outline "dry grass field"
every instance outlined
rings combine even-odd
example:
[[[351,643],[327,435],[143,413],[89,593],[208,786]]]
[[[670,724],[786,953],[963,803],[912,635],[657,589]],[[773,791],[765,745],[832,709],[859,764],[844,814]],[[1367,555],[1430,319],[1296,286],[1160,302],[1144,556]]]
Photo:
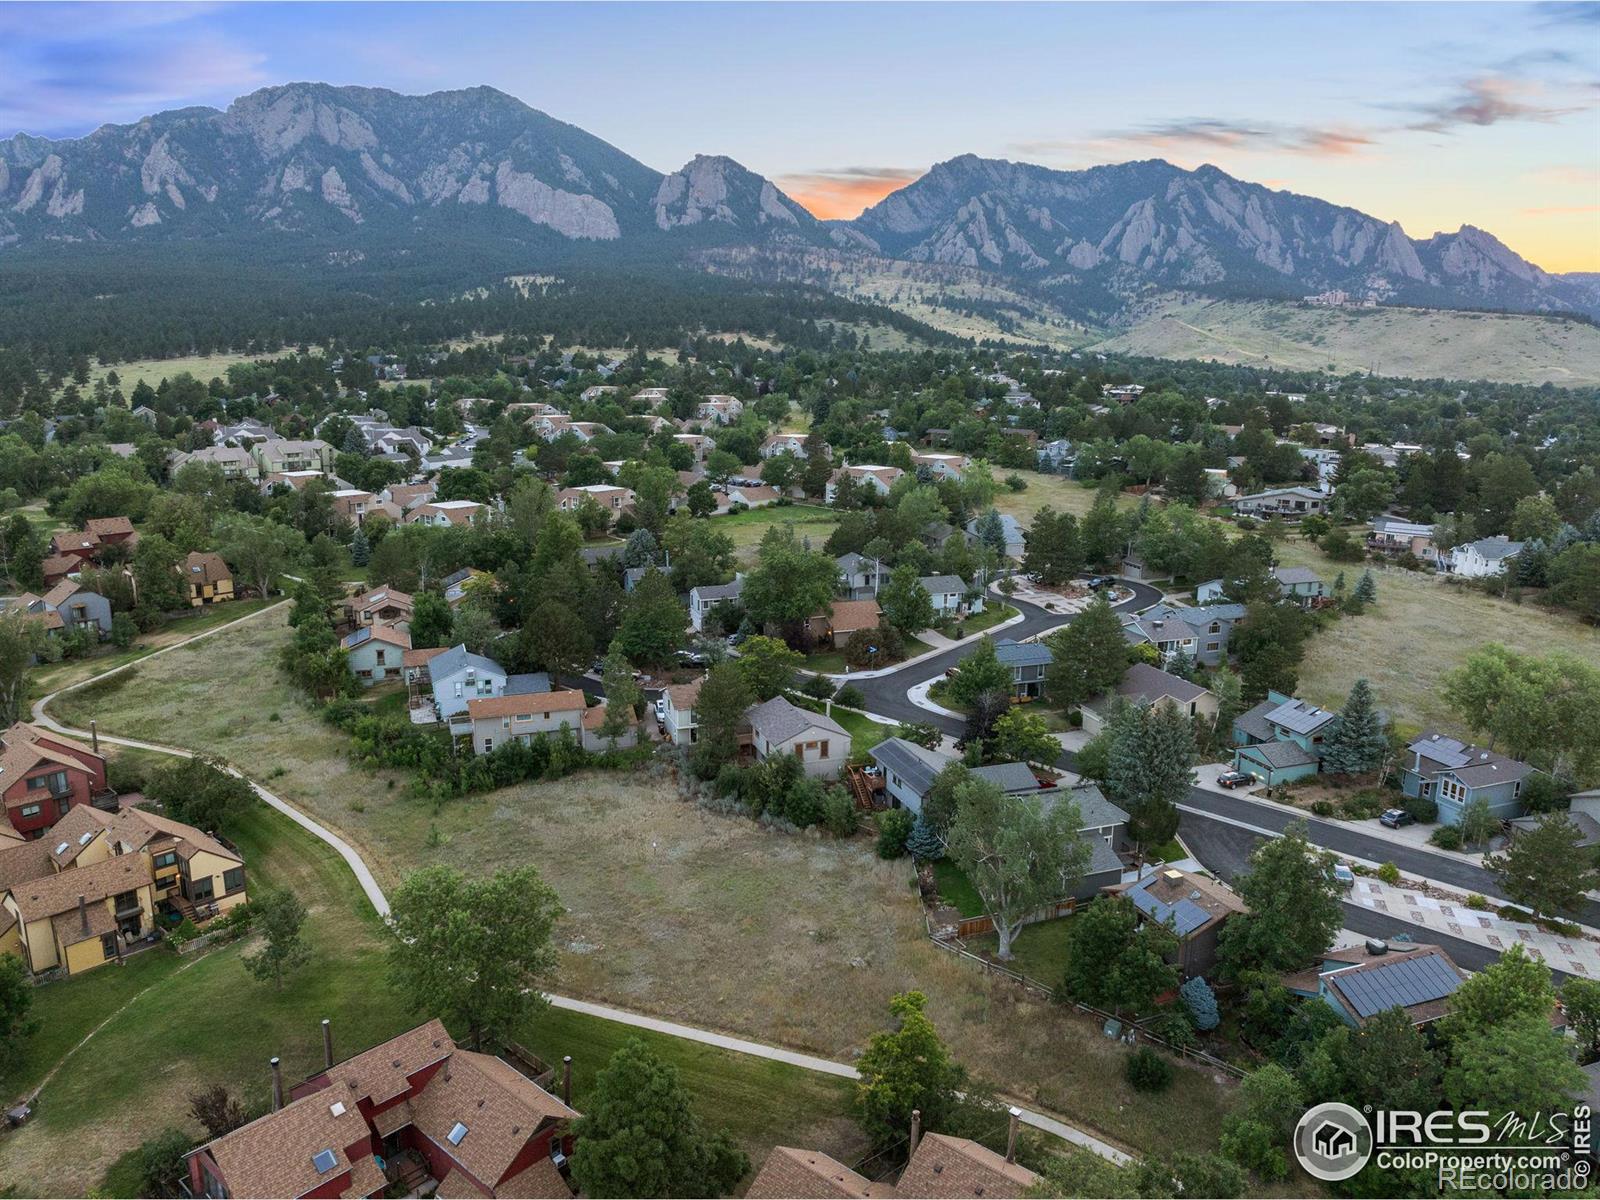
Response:
[[[106,365],[97,363],[91,369],[91,383],[113,371],[117,373],[124,396],[130,396],[135,385],[142,380],[154,389],[164,379],[171,379],[182,373],[191,374],[202,382],[209,382],[212,378],[224,376],[228,367],[268,356],[230,353],[203,354],[162,359],[144,359]]]
[[[1356,678],[1367,677],[1403,732],[1436,726],[1466,734],[1438,694],[1444,677],[1484,643],[1498,642],[1531,655],[1565,651],[1600,665],[1600,631],[1563,613],[1546,610],[1531,603],[1516,604],[1419,572],[1374,568],[1380,602],[1361,617],[1343,617],[1312,638],[1301,668],[1299,694],[1316,704],[1340,706]],[[1310,566],[1331,583],[1342,569],[1352,588],[1364,567],[1334,562],[1309,543],[1287,539],[1277,547],[1282,564]]]
[[[849,1061],[884,1022],[888,998],[911,987],[927,992],[934,1018],[961,1061],[1005,1090],[1137,1149],[1213,1147],[1231,1096],[1228,1084],[1199,1071],[1180,1069],[1174,1091],[1155,1099],[1135,1093],[1122,1080],[1122,1049],[1102,1037],[1095,1025],[983,976],[926,941],[908,864],[880,862],[865,837],[851,842],[775,832],[743,818],[715,815],[681,800],[665,774],[586,774],[557,782],[532,784],[435,807],[410,797],[403,782],[347,764],[344,737],[303,708],[281,683],[271,661],[286,632],[275,613],[243,632],[172,653],[124,673],[130,682],[65,696],[56,715],[79,723],[96,716],[102,730],[211,750],[334,827],[356,844],[387,887],[424,863],[444,862],[473,872],[533,862],[556,888],[569,912],[560,929],[559,990]],[[1180,1124],[1167,1119],[1176,1106],[1190,1116]]]
[[[1176,300],[1092,349],[1170,359],[1195,359],[1343,373],[1354,371],[1415,378],[1483,379],[1509,383],[1591,386],[1600,381],[1600,330],[1589,324],[1530,315],[1475,313],[1395,307],[1361,310],[1312,308],[1278,302]]]
[[[1000,512],[1016,517],[1026,528],[1040,509],[1048,505],[1058,512],[1069,512],[1081,517],[1093,507],[1096,495],[1095,489],[1063,476],[1023,470],[1019,471],[997,468],[993,472],[1000,481],[1015,473],[1029,485],[1023,492],[1011,492],[1002,485],[997,489],[994,505]],[[1136,506],[1137,498],[1123,493],[1118,498],[1118,507],[1131,508]]]

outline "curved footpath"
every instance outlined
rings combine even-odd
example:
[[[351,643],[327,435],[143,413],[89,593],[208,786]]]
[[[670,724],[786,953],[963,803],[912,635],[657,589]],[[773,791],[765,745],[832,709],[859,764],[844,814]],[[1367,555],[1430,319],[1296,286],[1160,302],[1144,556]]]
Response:
[[[571,997],[546,994],[552,1006],[630,1026],[847,1079],[860,1078],[855,1068],[843,1063]],[[352,870],[374,909],[386,919],[390,910],[386,896],[359,853],[335,833],[229,765],[224,768],[247,783],[264,802],[337,851]],[[91,733],[61,724],[48,714],[48,706],[57,696],[86,687],[162,655],[282,607],[282,602],[160,649],[138,659],[47,694],[32,705],[33,721],[60,734],[87,740]],[[1119,1165],[1132,1161],[1131,1155],[1092,1135],[1045,1114],[1021,1108],[1022,1123],[1058,1137]],[[189,749],[99,733],[99,740],[116,745],[184,758],[195,756]]]

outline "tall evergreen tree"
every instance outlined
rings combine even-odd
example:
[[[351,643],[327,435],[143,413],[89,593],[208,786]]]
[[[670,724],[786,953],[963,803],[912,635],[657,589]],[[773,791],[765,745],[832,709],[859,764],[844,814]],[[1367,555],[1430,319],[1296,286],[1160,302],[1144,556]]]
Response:
[[[1375,771],[1381,766],[1388,749],[1388,740],[1382,719],[1376,708],[1371,687],[1364,677],[1354,683],[1341,711],[1331,724],[1322,746],[1323,769],[1332,774],[1353,775]]]
[[[1364,604],[1376,603],[1377,598],[1377,592],[1375,580],[1370,570],[1365,570],[1353,593],[1354,598]]]
[[[1115,687],[1122,679],[1129,665],[1128,646],[1120,621],[1104,596],[1099,596],[1065,628],[1044,639],[1054,658],[1046,671],[1045,688],[1049,700],[1062,709],[1071,709]]]

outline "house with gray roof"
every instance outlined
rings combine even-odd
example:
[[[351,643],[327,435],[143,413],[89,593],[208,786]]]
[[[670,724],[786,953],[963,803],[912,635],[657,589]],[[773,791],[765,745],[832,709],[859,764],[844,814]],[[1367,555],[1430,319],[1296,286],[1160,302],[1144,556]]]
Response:
[[[1025,529],[1017,519],[1009,514],[999,514],[1000,523],[1004,533],[1004,557],[1019,561],[1023,556],[1026,548]],[[975,544],[981,541],[979,534],[981,518],[975,518],[967,522],[965,529],[970,541]]]
[[[1330,497],[1319,490],[1302,486],[1294,486],[1269,490],[1239,497],[1232,502],[1236,515],[1264,518],[1275,517],[1290,521],[1296,521],[1307,515],[1320,514],[1327,510]]]
[[[1247,615],[1245,605],[1230,603],[1214,603],[1199,607],[1159,604],[1141,613],[1123,618],[1123,633],[1131,645],[1152,644],[1160,653],[1164,664],[1170,664],[1182,651],[1193,661],[1206,666],[1217,666],[1227,661],[1232,628]]]
[[[1082,708],[1083,730],[1091,735],[1098,734],[1109,722],[1115,704],[1120,701],[1146,708],[1161,704],[1168,704],[1190,718],[1213,724],[1218,714],[1219,700],[1215,694],[1203,686],[1143,662],[1131,665],[1113,694],[1102,697]]]
[[[997,660],[1011,669],[1013,676],[1013,694],[1018,697],[1037,698],[1043,694],[1045,673],[1054,656],[1048,646],[1038,642],[1017,642],[1011,639],[997,639],[994,644]]]
[[[455,723],[457,718],[464,718],[469,700],[500,696],[505,693],[507,673],[499,664],[485,656],[471,653],[461,644],[441,652],[430,660],[428,666],[435,708],[440,720]],[[464,732],[470,729],[470,721],[466,721]]]
[[[1279,586],[1280,597],[1308,608],[1329,594],[1329,587],[1314,570],[1304,567],[1277,567],[1271,571]]]
[[[1084,781],[1069,787],[1047,790],[1039,794],[1047,807],[1068,799],[1077,806],[1079,814],[1079,833],[1090,845],[1090,858],[1080,882],[1070,895],[1072,899],[1085,900],[1098,896],[1103,889],[1120,883],[1124,867],[1119,852],[1130,849],[1126,831],[1128,814],[1106,798],[1095,783]]]
[[[876,598],[880,588],[888,583],[890,576],[890,568],[880,560],[867,557],[855,552],[849,552],[837,557],[836,562],[839,573],[839,593],[842,598],[855,600]]]
[[[839,776],[851,754],[851,738],[848,732],[830,717],[801,708],[781,695],[752,707],[745,713],[751,729],[751,744],[758,761],[780,755],[792,755],[800,760],[807,776],[833,778]]]
[[[970,588],[966,581],[955,575],[932,575],[919,578],[918,582],[927,590],[932,600],[935,612],[941,616],[954,616],[966,611],[981,612],[983,608],[983,596]],[[970,591],[971,595],[970,603],[966,603]]]
[[[1267,698],[1235,719],[1232,730],[1235,747],[1233,766],[1236,771],[1250,775],[1269,787],[1315,775],[1320,771],[1321,743],[1338,714],[1276,691],[1269,691]]]
[[[1408,745],[1400,771],[1402,793],[1434,800],[1440,823],[1459,826],[1466,807],[1478,798],[1487,801],[1490,813],[1498,820],[1509,821],[1523,815],[1522,790],[1525,779],[1536,770],[1526,763],[1430,730]]]
[[[1466,578],[1487,578],[1504,574],[1508,563],[1522,552],[1524,543],[1511,540],[1502,536],[1491,536],[1452,548],[1444,566],[1451,573]]]
[[[885,739],[869,750],[868,755],[883,774],[884,789],[891,807],[904,808],[920,814],[923,799],[931,788],[938,774],[957,759],[940,751],[928,749],[899,736]]]
[[[699,586],[691,589],[689,596],[689,618],[691,627],[697,632],[704,632],[714,609],[725,606],[737,606],[742,594],[742,576],[737,576],[731,583]]]

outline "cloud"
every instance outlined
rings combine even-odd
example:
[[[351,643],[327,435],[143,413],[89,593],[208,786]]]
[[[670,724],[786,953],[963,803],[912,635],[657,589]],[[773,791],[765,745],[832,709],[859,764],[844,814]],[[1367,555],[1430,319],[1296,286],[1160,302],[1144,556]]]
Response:
[[[776,185],[819,219],[850,219],[891,193],[912,182],[924,173],[922,169],[887,166],[850,166],[837,168],[824,168],[782,175],[775,179]]]
[[[1595,3],[1590,0],[1552,0],[1552,2],[1540,3],[1535,6],[1536,11],[1546,18],[1547,23],[1561,25],[1569,24],[1592,25],[1600,24],[1600,3]]]
[[[1600,170],[1594,166],[1570,165],[1553,165],[1523,173],[1520,178],[1524,181],[1550,185],[1576,185],[1592,188],[1600,184]]]
[[[1505,76],[1483,75],[1464,81],[1454,93],[1431,104],[1407,107],[1423,118],[1406,127],[1416,131],[1446,133],[1462,126],[1489,126],[1508,121],[1549,122],[1591,106],[1578,103],[1559,105],[1538,102],[1544,97],[1544,90],[1534,83]]]
[[[1334,125],[1324,126],[1281,125],[1267,122],[1249,123],[1213,118],[1187,118],[1154,123],[1130,129],[1104,132],[1081,141],[1040,141],[1013,143],[1011,148],[1022,154],[1052,156],[1064,154],[1099,155],[1125,153],[1131,147],[1146,147],[1173,153],[1202,153],[1217,150],[1244,152],[1283,152],[1320,157],[1340,157],[1360,153],[1376,143],[1371,131]]]

